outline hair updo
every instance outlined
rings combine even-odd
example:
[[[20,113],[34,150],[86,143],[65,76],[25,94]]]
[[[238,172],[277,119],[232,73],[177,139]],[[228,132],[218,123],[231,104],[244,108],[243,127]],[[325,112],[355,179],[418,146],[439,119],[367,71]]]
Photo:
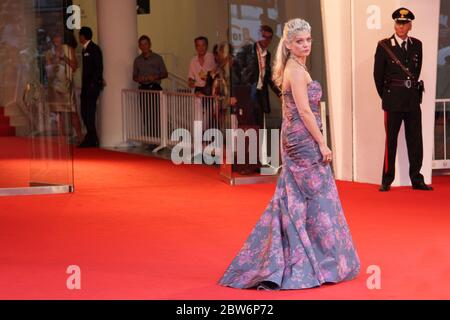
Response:
[[[283,81],[284,70],[287,62],[290,56],[290,50],[286,46],[286,44],[291,43],[296,35],[300,32],[306,32],[311,33],[311,28],[310,24],[306,21],[300,18],[296,18],[289,21],[285,24],[282,37],[279,43],[276,53],[273,70],[273,80],[276,85],[281,88]]]

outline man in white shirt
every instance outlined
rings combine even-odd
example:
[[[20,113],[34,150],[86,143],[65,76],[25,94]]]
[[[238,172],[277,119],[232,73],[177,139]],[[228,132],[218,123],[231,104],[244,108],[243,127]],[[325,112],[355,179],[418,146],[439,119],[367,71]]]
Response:
[[[209,96],[211,94],[209,86],[207,84],[208,73],[216,69],[216,64],[214,56],[212,53],[208,52],[208,39],[202,36],[195,39],[195,47],[197,54],[191,61],[189,71],[189,86],[195,89],[195,94],[205,95]]]

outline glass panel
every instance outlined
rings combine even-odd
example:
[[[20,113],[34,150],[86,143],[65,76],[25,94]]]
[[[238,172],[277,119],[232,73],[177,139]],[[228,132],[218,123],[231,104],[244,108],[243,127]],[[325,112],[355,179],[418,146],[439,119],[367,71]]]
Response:
[[[74,38],[73,34],[65,31],[65,16],[67,1],[59,0],[39,0],[34,2],[35,20],[35,27],[37,31],[36,64],[37,70],[32,74],[39,74],[38,79],[31,79],[31,82],[37,84],[30,93],[37,98],[29,104],[32,121],[32,128],[31,135],[32,139],[30,185],[32,186],[73,185],[72,142],[76,142],[72,126],[72,120],[77,117],[75,93],[73,86],[74,69],[70,66],[68,59],[76,61]]]
[[[22,109],[21,94],[27,71],[29,46],[33,41],[33,36],[25,32],[33,22],[34,17],[24,1],[2,1],[0,15],[0,188],[28,187],[29,183],[29,177],[31,140],[23,137],[29,130],[28,114]]]
[[[0,86],[0,125],[0,161],[0,188],[18,188],[52,186],[65,186],[70,190],[73,185],[72,145],[71,147],[72,131],[71,120],[75,113],[75,105],[71,82],[74,70],[68,66],[66,57],[72,57],[72,51],[68,45],[68,34],[65,30],[64,22],[65,8],[69,2],[61,0],[46,1],[42,0],[2,1],[0,29],[0,74],[1,78]]]
[[[450,15],[450,1],[441,1],[440,17],[439,22],[438,62],[437,79],[437,89],[436,96],[438,100],[436,105],[435,126],[435,153],[434,160],[448,160],[450,153],[450,147],[449,143],[450,131],[449,121],[450,113],[449,107],[450,95],[450,23],[449,19]]]
[[[273,64],[276,48],[282,35],[282,30],[285,22],[292,18],[301,17],[309,21],[313,28],[313,54],[308,60],[308,66],[313,79],[321,82],[323,88],[326,88],[326,74],[324,69],[325,63],[323,48],[322,27],[320,1],[310,0],[301,1],[289,0],[229,0],[230,20],[230,39],[233,56],[231,75],[231,92],[237,100],[236,105],[230,109],[228,124],[245,131],[251,136],[258,147],[252,146],[249,139],[242,139],[243,156],[247,160],[242,164],[222,165],[222,175],[231,176],[231,179],[242,179],[250,182],[257,182],[271,176],[275,177],[281,164],[279,140],[280,140],[282,117],[281,101],[270,87],[268,89],[270,109],[264,106],[265,93],[258,84],[259,62],[265,59],[257,59],[256,42],[264,46],[268,45],[267,50],[271,56],[270,64]],[[262,25],[269,26],[273,31],[272,39],[264,38],[261,30]],[[252,150],[256,150],[257,162],[251,161]],[[235,148],[234,158],[237,158],[239,148]],[[326,102],[326,91],[321,99]],[[324,125],[329,122],[327,118],[323,120]],[[233,144],[238,145],[235,138]],[[269,36],[265,31],[264,36]]]
[[[439,34],[439,40],[438,63],[438,70],[437,93],[437,99],[450,99],[450,23],[449,19],[450,15],[450,1],[441,1],[441,10],[439,27],[440,25]]]
[[[450,157],[450,102],[446,102],[445,105],[445,138],[444,145],[446,149],[445,156],[445,160],[448,160]]]
[[[434,160],[444,160],[445,154],[444,155],[445,138],[444,140],[445,134],[445,124],[444,107],[444,103],[438,103],[436,104],[435,127],[435,135]]]

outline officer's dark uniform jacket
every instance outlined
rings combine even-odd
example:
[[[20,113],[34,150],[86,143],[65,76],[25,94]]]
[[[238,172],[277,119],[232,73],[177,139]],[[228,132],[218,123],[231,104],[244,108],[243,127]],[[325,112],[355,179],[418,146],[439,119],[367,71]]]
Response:
[[[422,97],[422,93],[417,87],[417,82],[420,77],[422,65],[422,42],[416,38],[408,37],[407,53],[405,54],[396,39],[394,35],[390,38],[382,40],[392,51],[402,63],[413,75],[415,79],[411,79],[393,59],[389,55],[379,43],[375,55],[374,78],[378,93],[382,100],[382,106],[384,111],[405,112],[416,110],[420,108]],[[405,86],[401,86],[399,80],[411,80],[411,83],[407,82]],[[407,87],[410,83],[411,89]]]

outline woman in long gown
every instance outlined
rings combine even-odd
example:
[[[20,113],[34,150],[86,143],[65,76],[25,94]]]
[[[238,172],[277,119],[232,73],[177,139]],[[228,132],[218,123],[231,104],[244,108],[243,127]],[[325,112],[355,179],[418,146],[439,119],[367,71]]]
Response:
[[[360,269],[360,262],[343,211],[330,165],[332,158],[332,153],[325,143],[321,129],[322,125],[319,112],[319,104],[322,93],[321,84],[311,79],[306,67],[306,60],[311,52],[311,26],[303,19],[294,19],[285,24],[283,35],[278,48],[274,66],[274,80],[283,90],[283,119],[281,136],[282,168],[273,198],[243,246],[219,282],[220,285],[236,288],[251,288],[271,290],[312,288],[327,283],[335,283],[356,278]]]
[[[70,136],[72,125],[77,135],[76,144],[80,144],[83,138],[80,119],[77,112],[75,94],[73,82],[73,75],[76,70],[78,65],[75,53],[75,49],[76,43],[71,46],[67,44],[63,43],[63,37],[58,34],[52,37],[53,47],[47,52],[46,57],[47,62],[46,69],[49,80],[48,93],[48,98],[50,110],[58,115],[59,133],[63,136]]]

